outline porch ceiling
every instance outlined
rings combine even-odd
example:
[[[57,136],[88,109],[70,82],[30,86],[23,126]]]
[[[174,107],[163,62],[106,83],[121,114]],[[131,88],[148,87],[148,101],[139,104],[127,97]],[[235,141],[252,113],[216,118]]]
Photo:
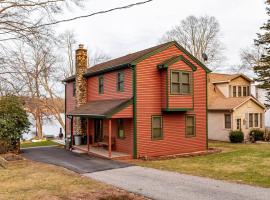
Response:
[[[116,113],[119,112],[124,109],[128,106],[132,104],[132,99],[116,99],[112,100],[102,100],[89,102],[84,105],[81,106],[68,113],[67,112],[67,116],[81,116],[90,117],[97,118],[95,117],[105,118],[109,118]]]

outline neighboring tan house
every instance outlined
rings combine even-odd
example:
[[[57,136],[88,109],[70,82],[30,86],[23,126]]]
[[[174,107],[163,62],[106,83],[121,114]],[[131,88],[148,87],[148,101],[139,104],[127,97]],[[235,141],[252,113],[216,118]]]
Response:
[[[264,129],[265,106],[261,103],[254,97],[250,93],[251,84],[253,81],[246,76],[242,74],[224,74],[212,73],[208,75],[208,139],[214,140],[229,141],[229,132],[232,130],[242,130],[244,134],[246,141],[249,137],[250,130],[255,129]]]
[[[84,134],[87,138],[87,146],[75,146],[72,141],[73,147],[94,154],[115,159],[121,156],[126,156],[135,158],[170,155],[207,150],[207,76],[209,69],[176,42],[170,42],[121,57],[87,68],[87,51],[82,44],[76,52],[76,75],[64,80],[66,89],[66,132],[73,140],[75,133]]]
[[[268,102],[267,101],[267,97],[266,99],[267,95],[268,95],[266,90],[258,87],[258,83],[255,83],[251,85],[251,94],[256,97],[259,101],[260,102],[264,104],[270,103]],[[268,128],[266,127],[270,128],[270,109],[267,109],[265,113],[265,127]]]

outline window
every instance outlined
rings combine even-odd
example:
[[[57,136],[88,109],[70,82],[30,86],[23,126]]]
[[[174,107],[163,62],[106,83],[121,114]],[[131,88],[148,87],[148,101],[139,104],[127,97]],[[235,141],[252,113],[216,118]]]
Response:
[[[241,97],[242,95],[242,87],[240,86],[238,86],[238,97]]]
[[[190,94],[191,92],[191,74],[190,72],[176,71],[172,71],[171,74],[171,93],[174,94]]]
[[[255,113],[254,116],[254,123],[255,127],[259,127],[259,117],[258,113]]]
[[[251,113],[249,113],[249,126],[250,128],[253,127],[253,114]]]
[[[250,96],[250,88],[251,87],[247,86],[247,96]]]
[[[162,139],[163,137],[163,132],[162,128],[163,128],[162,116],[152,116],[152,139]]]
[[[117,91],[123,92],[124,90],[124,73],[122,72],[118,72],[117,75]]]
[[[237,119],[237,130],[241,130],[241,119]]]
[[[119,119],[117,120],[118,130],[118,138],[123,139],[125,138],[124,129],[124,120],[123,119]]]
[[[104,92],[104,77],[102,76],[100,76],[98,80],[99,80],[99,94],[103,94]]]
[[[233,86],[233,97],[236,97],[236,86]]]
[[[76,82],[73,82],[73,95],[75,98],[76,94]]]
[[[196,129],[195,116],[193,115],[187,115],[186,118],[186,135],[187,137],[191,137],[196,135]]]
[[[244,86],[243,89],[243,95],[244,97],[247,96],[247,87]]]
[[[264,114],[260,113],[260,128],[263,128],[263,115]]]
[[[225,128],[227,129],[231,129],[231,114],[225,114]]]

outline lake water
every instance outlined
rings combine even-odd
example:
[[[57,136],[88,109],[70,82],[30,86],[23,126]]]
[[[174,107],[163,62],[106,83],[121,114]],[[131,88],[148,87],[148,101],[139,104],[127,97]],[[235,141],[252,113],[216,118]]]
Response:
[[[61,126],[57,120],[56,120],[54,116],[49,116],[49,118],[48,119],[44,119],[43,124],[43,135],[46,136],[51,136],[58,137],[60,130]],[[36,132],[35,121],[31,115],[28,116],[29,120],[32,125],[31,125],[29,133],[23,134],[23,139],[26,140],[30,140],[36,136]],[[61,116],[64,121],[64,113],[62,113]],[[62,129],[62,133],[65,134],[64,131],[64,129]]]

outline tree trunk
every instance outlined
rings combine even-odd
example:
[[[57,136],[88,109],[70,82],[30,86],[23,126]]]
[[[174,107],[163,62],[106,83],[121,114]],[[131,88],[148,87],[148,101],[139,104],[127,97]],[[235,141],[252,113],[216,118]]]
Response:
[[[40,139],[44,138],[43,137],[42,122],[42,118],[40,113],[37,108],[35,119],[36,123],[36,130],[37,130],[36,134],[37,134],[36,136]]]

